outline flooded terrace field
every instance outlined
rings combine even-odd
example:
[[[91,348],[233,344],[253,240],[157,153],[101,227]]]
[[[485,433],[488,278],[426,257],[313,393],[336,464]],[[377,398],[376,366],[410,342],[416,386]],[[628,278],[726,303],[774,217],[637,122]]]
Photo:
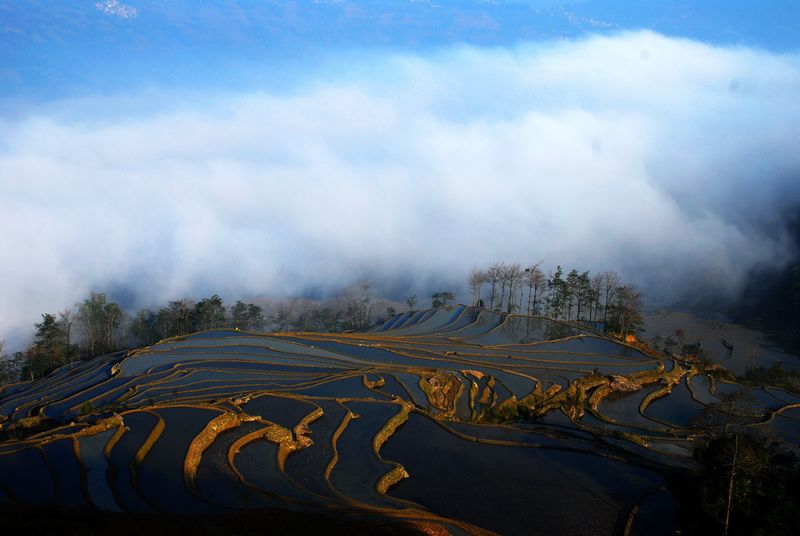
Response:
[[[269,507],[299,512],[386,517],[455,534],[672,534],[677,526],[676,503],[666,472],[692,464],[690,443],[702,422],[713,417],[728,394],[746,391],[748,404],[733,409],[733,418],[772,433],[789,447],[796,448],[800,429],[799,398],[782,390],[753,389],[716,380],[701,368],[564,323],[456,306],[402,314],[364,332],[332,334],[311,333],[257,334],[224,329],[198,333],[63,368],[38,381],[7,386],[0,393],[0,502],[94,508],[111,511],[216,514]]]

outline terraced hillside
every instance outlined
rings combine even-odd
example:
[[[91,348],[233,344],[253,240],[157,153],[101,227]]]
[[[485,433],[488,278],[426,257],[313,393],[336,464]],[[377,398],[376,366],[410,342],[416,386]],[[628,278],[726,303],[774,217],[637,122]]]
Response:
[[[7,385],[0,393],[0,501],[129,512],[213,513],[272,508],[358,518],[380,517],[404,520],[429,533],[476,534],[672,534],[677,524],[677,503],[663,475],[666,468],[691,465],[691,441],[723,407],[726,418],[772,431],[795,450],[800,442],[800,397],[775,389],[750,389],[717,380],[698,366],[612,340],[584,329],[541,318],[499,314],[458,305],[401,315],[365,332],[340,334],[296,333],[262,335],[226,330],[202,332],[63,368],[36,382]]]

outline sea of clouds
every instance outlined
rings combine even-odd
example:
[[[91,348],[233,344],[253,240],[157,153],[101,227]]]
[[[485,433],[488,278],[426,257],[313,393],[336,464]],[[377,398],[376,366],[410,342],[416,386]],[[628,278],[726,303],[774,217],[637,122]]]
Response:
[[[460,286],[468,269],[498,260],[557,264],[591,270],[616,269],[665,302],[696,291],[733,295],[750,269],[786,264],[794,255],[785,220],[800,204],[800,54],[779,54],[742,47],[722,47],[641,31],[609,36],[491,48],[455,46],[420,55],[373,52],[343,60],[340,69],[308,67],[308,74],[292,88],[219,92],[159,88],[126,95],[91,96],[38,106],[0,120],[0,224],[2,228],[0,274],[0,339],[30,332],[40,313],[69,307],[91,290],[126,289],[135,304],[151,305],[214,291],[231,298],[258,295],[286,296],[312,288],[331,291],[359,277],[410,282],[409,292],[425,292],[430,281]]]

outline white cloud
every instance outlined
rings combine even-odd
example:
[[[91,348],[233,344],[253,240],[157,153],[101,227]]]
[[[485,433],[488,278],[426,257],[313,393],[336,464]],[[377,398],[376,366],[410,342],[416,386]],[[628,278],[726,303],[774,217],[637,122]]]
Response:
[[[103,2],[97,2],[95,5],[96,8],[104,13],[126,19],[132,19],[138,17],[138,9],[132,6],[122,3],[117,0],[107,0]]]
[[[781,210],[800,200],[800,103],[800,61],[796,55],[779,55],[742,48],[721,48],[640,31],[613,37],[522,46],[515,49],[454,48],[428,56],[373,57],[332,82],[313,79],[290,94],[251,93],[187,99],[183,104],[133,116],[96,114],[108,101],[70,102],[0,127],[0,222],[4,229],[0,267],[2,337],[31,326],[40,313],[72,304],[90,290],[123,283],[138,288],[141,300],[158,303],[187,294],[215,290],[233,296],[293,293],[309,285],[336,286],[364,272],[423,280],[433,274],[459,282],[468,268],[496,260],[538,260],[595,270],[620,269],[656,293],[674,293],[698,285],[722,291],[734,290],[744,273],[755,266],[780,264],[790,258]]]

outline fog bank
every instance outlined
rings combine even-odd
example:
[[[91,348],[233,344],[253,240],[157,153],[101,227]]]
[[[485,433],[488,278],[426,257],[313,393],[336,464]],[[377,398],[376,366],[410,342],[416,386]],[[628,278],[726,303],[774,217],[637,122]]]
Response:
[[[154,304],[213,291],[232,298],[332,290],[365,275],[388,283],[398,278],[420,293],[430,280],[460,286],[469,268],[497,261],[537,261],[591,270],[615,269],[666,301],[701,288],[706,292],[734,294],[746,273],[756,267],[783,265],[793,256],[784,221],[800,204],[800,55],[720,47],[643,32],[498,48],[451,47],[425,56],[372,53],[321,77],[310,65],[307,79],[291,91],[212,94],[155,92],[52,103],[19,117],[0,119],[0,219],[3,229],[0,269],[0,339],[30,329],[41,313],[67,307],[93,289],[128,288],[136,304]]]

